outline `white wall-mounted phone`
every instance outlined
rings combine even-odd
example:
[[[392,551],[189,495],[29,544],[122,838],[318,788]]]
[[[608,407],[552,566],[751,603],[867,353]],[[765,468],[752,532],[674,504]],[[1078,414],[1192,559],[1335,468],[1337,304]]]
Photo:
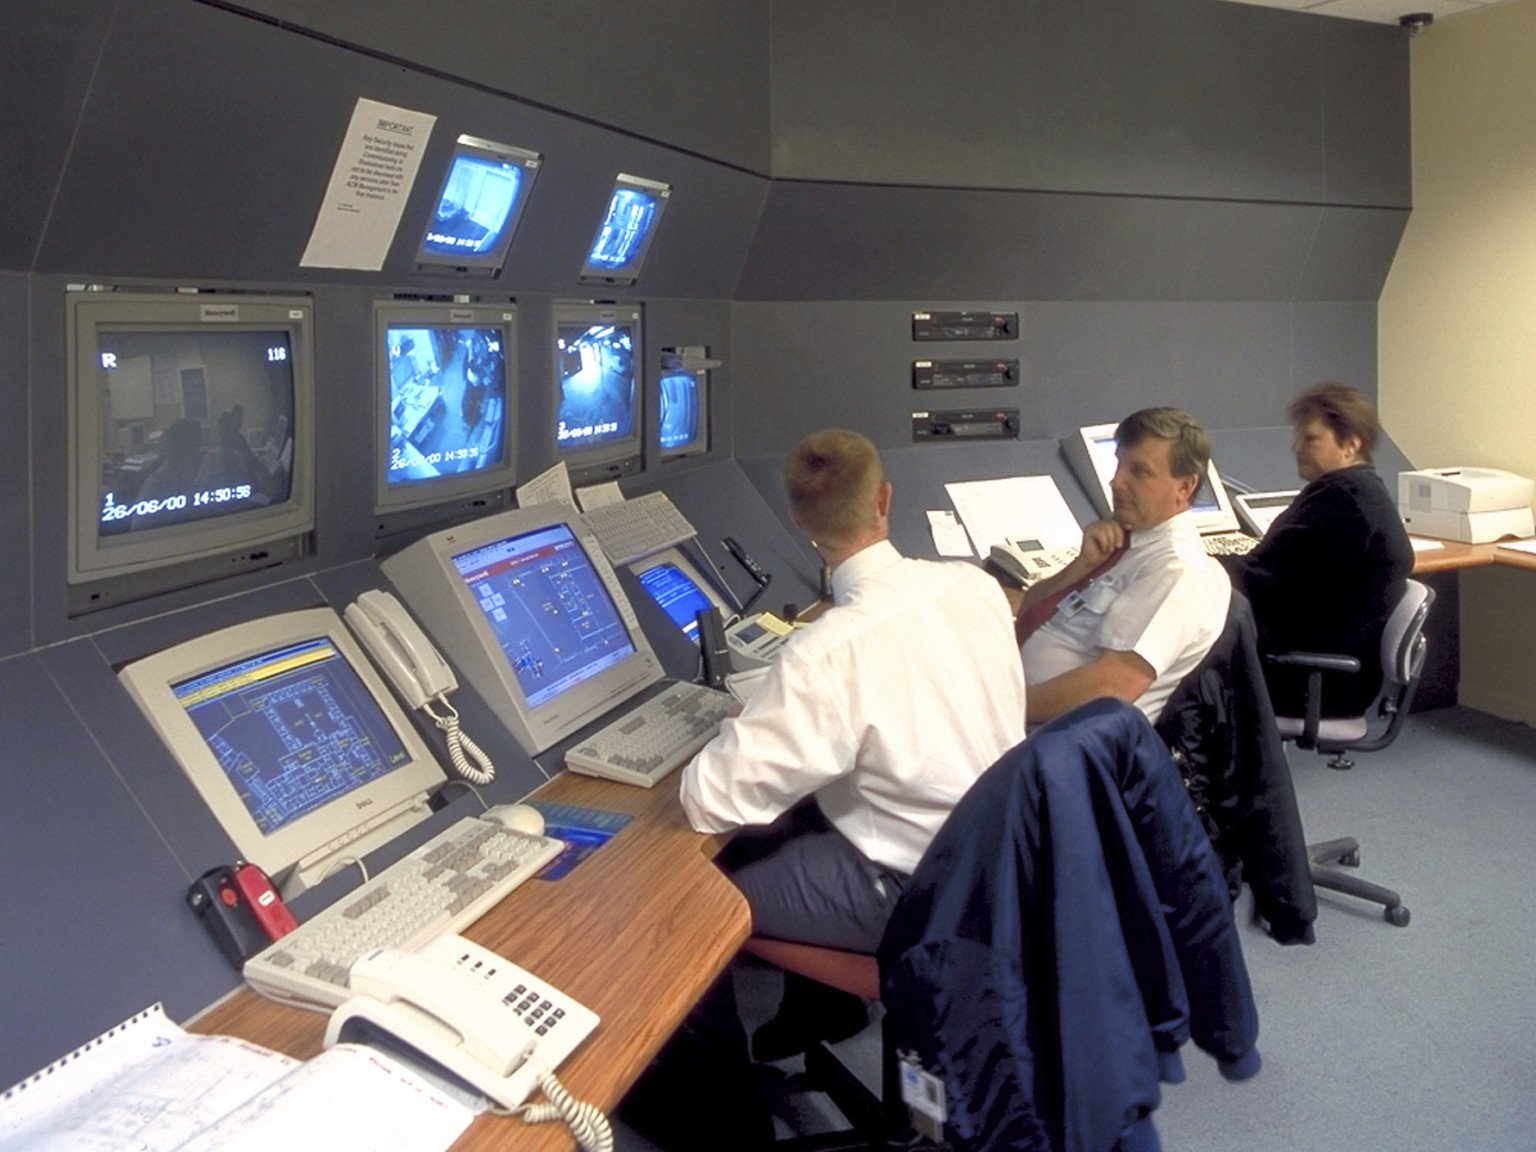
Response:
[[[487,755],[460,729],[456,710],[447,702],[447,696],[459,687],[451,668],[399,600],[386,590],[366,590],[345,610],[344,617],[354,633],[409,706],[424,711],[445,734],[451,760],[459,773],[475,784],[487,784],[494,778],[495,768]],[[434,702],[446,710],[441,714],[432,707]]]
[[[323,1043],[328,1048],[339,1042],[381,1040],[389,1047],[409,1049],[480,1091],[505,1110],[518,1109],[540,1087],[552,1103],[523,1111],[529,1120],[561,1118],[570,1124],[583,1148],[603,1148],[608,1126],[600,1111],[570,1098],[551,1073],[598,1025],[597,1015],[511,962],[462,937],[444,933],[412,953],[384,947],[361,957],[352,967],[348,983],[355,994],[332,1013]]]

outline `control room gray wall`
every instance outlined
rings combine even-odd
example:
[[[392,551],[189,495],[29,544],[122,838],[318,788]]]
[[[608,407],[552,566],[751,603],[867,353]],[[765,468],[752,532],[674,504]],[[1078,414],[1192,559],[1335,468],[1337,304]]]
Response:
[[[1151,403],[1184,404],[1213,427],[1282,423],[1286,398],[1324,376],[1375,389],[1375,303],[1411,207],[1406,34],[1397,28],[1200,0],[1099,0],[1092,4],[990,0],[946,7],[864,0],[829,5],[807,0],[773,0],[773,182],[733,306],[738,454],[781,454],[804,432],[823,424],[854,424],[888,448],[908,443],[913,409],[1020,407],[1023,437],[1053,437]],[[914,345],[910,313],[921,308],[1019,310],[1020,341]],[[919,358],[1019,357],[1024,381],[1018,388],[914,393],[910,362]]]

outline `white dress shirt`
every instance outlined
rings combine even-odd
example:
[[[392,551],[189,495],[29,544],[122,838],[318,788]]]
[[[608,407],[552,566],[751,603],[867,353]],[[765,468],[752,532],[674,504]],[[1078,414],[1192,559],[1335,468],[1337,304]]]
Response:
[[[1008,604],[996,581],[967,563],[904,559],[888,541],[859,551],[835,569],[832,608],[787,643],[738,717],[726,720],[719,734],[682,772],[681,799],[690,823],[697,831],[714,833],[768,823],[812,792],[828,820],[874,863],[908,875],[954,805],[979,775],[1024,736],[1025,690]]]
[[[1135,703],[1154,723],[1179,681],[1199,664],[1224,629],[1232,590],[1222,565],[1205,553],[1192,515],[1185,511],[1152,528],[1132,533],[1129,547],[1117,563],[1085,588],[1064,598],[1051,618],[1025,642],[1021,651],[1027,683],[1041,683],[1098,659],[1104,650],[1136,652],[1152,667],[1156,679]]]

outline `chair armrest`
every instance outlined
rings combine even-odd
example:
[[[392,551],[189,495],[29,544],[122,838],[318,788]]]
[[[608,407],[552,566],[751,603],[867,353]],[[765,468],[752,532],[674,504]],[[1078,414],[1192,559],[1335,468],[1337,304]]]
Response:
[[[1282,666],[1291,666],[1343,673],[1355,673],[1360,671],[1361,663],[1358,658],[1345,655],[1298,652],[1265,655],[1264,660]]]

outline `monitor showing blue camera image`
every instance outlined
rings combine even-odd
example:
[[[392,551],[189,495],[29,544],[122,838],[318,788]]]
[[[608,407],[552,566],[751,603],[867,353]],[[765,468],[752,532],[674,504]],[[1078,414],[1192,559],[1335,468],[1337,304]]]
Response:
[[[427,483],[451,475],[481,471],[499,466],[505,458],[506,349],[500,327],[391,325],[386,329],[385,348],[390,386],[390,455],[385,479],[388,485]]]
[[[672,189],[669,185],[621,173],[617,177],[607,210],[594,238],[580,275],[583,280],[614,284],[635,284]]]
[[[500,271],[542,159],[540,154],[467,136],[460,136],[415,257],[418,270],[445,271],[492,276]]]
[[[665,456],[678,456],[707,450],[706,385],[707,375],[701,371],[664,368],[659,380],[658,444]]]
[[[636,426],[637,396],[633,325],[626,322],[600,320],[592,324],[584,321],[558,325],[557,352],[561,388],[556,445],[565,453],[631,437]]]

